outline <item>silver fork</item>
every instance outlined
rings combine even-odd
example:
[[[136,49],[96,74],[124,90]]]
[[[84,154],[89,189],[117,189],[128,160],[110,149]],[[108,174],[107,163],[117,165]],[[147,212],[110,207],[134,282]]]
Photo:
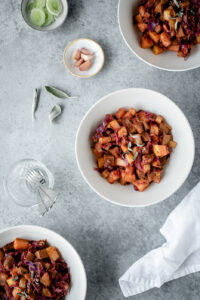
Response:
[[[31,170],[29,171],[28,171],[25,177],[30,189],[37,194],[39,202],[38,207],[40,212],[42,216],[49,211],[56,201],[58,195],[54,190],[49,188],[46,186],[45,185],[46,181],[41,171],[39,170]]]

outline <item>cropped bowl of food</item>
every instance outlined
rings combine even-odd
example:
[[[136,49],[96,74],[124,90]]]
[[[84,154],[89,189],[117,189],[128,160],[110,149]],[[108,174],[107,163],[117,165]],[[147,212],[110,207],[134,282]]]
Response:
[[[153,91],[144,89],[128,89],[115,92],[106,96],[97,102],[88,112],[83,119],[78,130],[76,138],[76,156],[78,165],[82,175],[91,188],[99,195],[105,199],[115,204],[131,207],[135,207],[151,205],[159,202],[171,196],[183,183],[187,177],[191,169],[194,158],[194,140],[191,128],[186,118],[180,109],[169,99],[163,95]]]
[[[120,0],[118,13],[120,29],[125,41],[133,52],[141,59],[149,64],[159,68],[171,71],[182,71],[196,68],[200,66],[200,53],[199,49],[200,39],[200,2],[195,0],[188,1],[184,0],[140,0],[134,1],[130,0],[124,1]]]
[[[79,299],[84,300],[86,292],[86,278],[84,268],[79,256],[73,247],[63,238],[57,234],[45,228],[33,226],[17,226],[0,232],[0,299],[26,299],[30,300],[39,299],[43,300],[48,299],[65,300],[63,299],[75,300]]]

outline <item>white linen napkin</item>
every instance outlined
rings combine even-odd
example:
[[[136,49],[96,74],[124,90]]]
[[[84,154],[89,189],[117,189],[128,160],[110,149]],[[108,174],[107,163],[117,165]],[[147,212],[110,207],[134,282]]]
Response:
[[[119,283],[124,296],[127,297],[138,294],[155,287],[159,287],[166,282],[195,272],[200,271],[200,182],[193,189],[171,213],[163,226],[160,230],[161,234],[165,237],[166,241],[162,246],[151,251],[131,266],[119,280]]]

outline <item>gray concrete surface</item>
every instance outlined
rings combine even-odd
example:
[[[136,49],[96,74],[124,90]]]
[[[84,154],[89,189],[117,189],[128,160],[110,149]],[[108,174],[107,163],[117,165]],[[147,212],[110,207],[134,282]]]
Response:
[[[24,23],[20,13],[20,0],[1,1],[0,48],[0,156],[1,160],[0,175],[0,228],[22,224],[35,224],[48,227],[61,234],[73,244],[82,257],[88,275],[88,300],[122,300],[123,296],[118,284],[118,279],[131,264],[151,249],[161,244],[163,240],[159,233],[159,229],[170,212],[199,180],[200,141],[199,143],[200,110],[199,81],[200,69],[183,73],[172,73],[158,70],[150,67],[136,58],[125,45],[119,32],[117,21],[117,0],[70,0],[70,6],[69,17],[63,26],[55,32],[47,33],[38,32],[31,29]],[[184,112],[188,118],[194,133],[196,144],[196,152],[195,163],[189,177],[182,187],[171,197],[158,205],[146,208],[132,209],[114,206],[97,196],[87,185],[81,176],[76,164],[74,149],[75,135],[81,119],[90,107],[101,97],[115,90],[130,87],[143,87],[158,91],[173,99]],[[61,197],[48,215],[39,219],[36,209],[22,209],[16,206],[6,194],[3,188],[3,179],[11,164],[23,158],[33,158],[43,161],[55,175],[56,187],[61,193]],[[68,42],[79,37],[86,37],[94,39],[101,44],[105,52],[105,65],[101,73],[94,78],[85,80],[74,78],[65,70],[62,60],[62,54],[65,47]],[[155,289],[131,298],[138,300],[193,300],[200,299],[200,274],[198,273],[165,284],[161,289]],[[79,98],[62,102],[65,106],[64,113],[54,126],[50,126],[48,119],[48,112],[55,103],[60,101],[42,91],[40,105],[35,124],[31,120],[31,111],[32,97],[34,88],[46,85],[51,84],[61,88]],[[181,170],[177,170],[177,175]]]

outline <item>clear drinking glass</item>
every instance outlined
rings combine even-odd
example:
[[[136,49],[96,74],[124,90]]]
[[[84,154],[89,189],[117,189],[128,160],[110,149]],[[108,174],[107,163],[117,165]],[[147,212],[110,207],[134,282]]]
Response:
[[[54,176],[47,168],[44,164],[38,161],[31,159],[24,159],[14,164],[11,168],[6,178],[5,177],[4,185],[7,192],[16,203],[21,206],[26,207],[30,207],[37,206],[41,215],[44,215],[53,205],[56,201],[58,194],[54,190]]]

